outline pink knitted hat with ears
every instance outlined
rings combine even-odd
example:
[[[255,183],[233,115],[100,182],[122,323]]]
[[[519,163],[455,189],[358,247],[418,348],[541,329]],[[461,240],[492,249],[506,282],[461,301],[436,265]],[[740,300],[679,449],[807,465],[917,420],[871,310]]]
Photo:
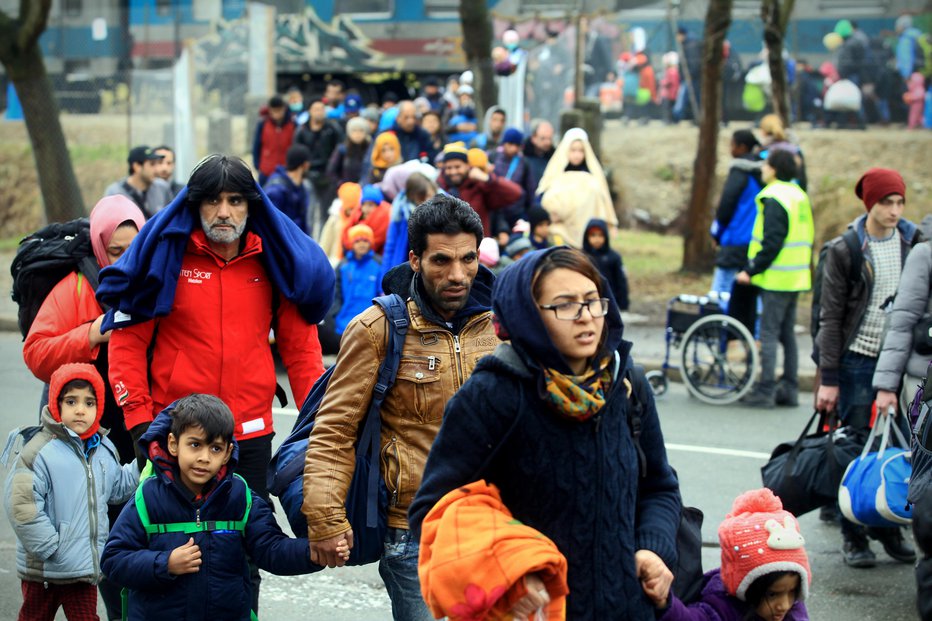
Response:
[[[800,600],[807,599],[811,577],[810,566],[798,522],[792,514],[784,510],[780,499],[769,489],[763,488],[746,492],[735,500],[731,511],[720,525],[718,531],[721,547],[721,577],[728,592],[744,602],[749,586],[760,577],[778,571],[797,572],[800,576]]]

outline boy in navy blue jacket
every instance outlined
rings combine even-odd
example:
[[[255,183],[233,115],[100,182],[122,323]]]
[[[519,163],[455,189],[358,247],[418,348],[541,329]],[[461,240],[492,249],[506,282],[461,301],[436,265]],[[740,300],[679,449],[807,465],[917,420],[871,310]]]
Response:
[[[210,395],[196,394],[180,399],[160,413],[139,442],[149,456],[154,474],[141,482],[134,501],[129,501],[112,529],[100,564],[110,580],[129,589],[125,618],[132,620],[163,620],[250,619],[252,597],[246,556],[247,552],[260,568],[278,574],[290,575],[315,572],[322,568],[311,563],[307,540],[289,538],[279,528],[267,503],[250,490],[243,479],[233,474],[238,457],[232,412],[219,398]]]

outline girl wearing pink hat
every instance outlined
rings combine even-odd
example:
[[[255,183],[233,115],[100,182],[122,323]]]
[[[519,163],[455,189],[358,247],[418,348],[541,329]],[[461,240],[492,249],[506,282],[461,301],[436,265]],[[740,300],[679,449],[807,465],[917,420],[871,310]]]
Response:
[[[702,620],[729,621],[801,621],[810,619],[803,600],[807,597],[811,580],[810,566],[796,517],[783,509],[781,501],[767,488],[745,492],[735,500],[731,511],[720,525],[718,530],[721,547],[721,568],[706,573],[703,588],[698,600],[687,605],[672,595],[664,602],[654,602],[665,609],[660,621],[698,621]]]

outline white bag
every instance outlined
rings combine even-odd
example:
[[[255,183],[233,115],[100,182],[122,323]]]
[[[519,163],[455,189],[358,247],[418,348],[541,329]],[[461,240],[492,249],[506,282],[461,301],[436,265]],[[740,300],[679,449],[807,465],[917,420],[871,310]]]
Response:
[[[840,80],[830,86],[825,95],[824,100],[824,109],[828,111],[841,112],[855,112],[861,109],[862,94],[858,86],[849,80]]]

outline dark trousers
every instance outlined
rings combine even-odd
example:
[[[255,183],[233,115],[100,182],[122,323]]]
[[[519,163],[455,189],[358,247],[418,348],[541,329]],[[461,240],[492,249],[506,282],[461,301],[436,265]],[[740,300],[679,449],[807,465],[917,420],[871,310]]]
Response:
[[[875,397],[872,385],[872,379],[877,362],[877,358],[849,351],[842,355],[839,370],[839,391],[838,412],[843,424],[862,432],[864,439],[869,434],[872,405]],[[868,535],[881,539],[892,534],[896,527],[888,528],[872,528],[868,529],[841,517],[841,530],[845,540],[865,543]]]
[[[236,471],[245,480],[252,491],[268,503],[269,497],[267,483],[267,475],[268,467],[271,457],[271,446],[273,433],[260,437],[247,440],[239,441],[239,459]],[[258,568],[250,557],[249,565],[253,599],[253,609],[258,615],[259,605],[259,594],[261,579]]]

